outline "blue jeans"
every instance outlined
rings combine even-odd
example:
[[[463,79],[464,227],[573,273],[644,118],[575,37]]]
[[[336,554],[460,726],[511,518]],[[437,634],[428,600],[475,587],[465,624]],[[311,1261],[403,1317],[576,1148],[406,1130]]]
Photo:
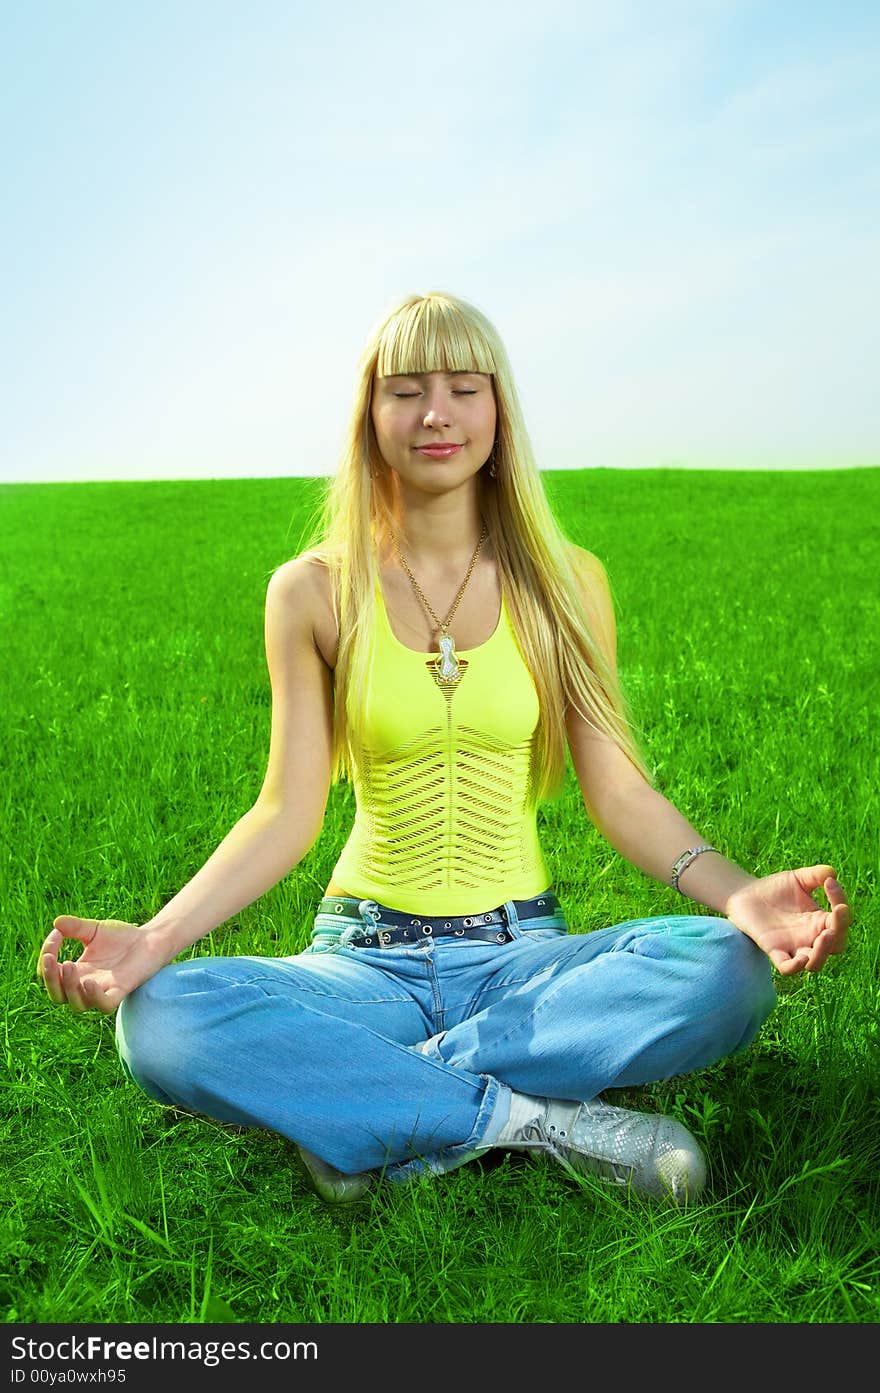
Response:
[[[346,946],[354,927],[374,926],[371,918],[318,913],[310,947],[290,957],[202,957],[170,963],[123,1000],[117,1012],[117,1043],[125,1071],[151,1098],[228,1122],[273,1130],[348,1173],[381,1168],[387,1180],[403,1183],[419,1173],[451,1170],[492,1144],[508,1117],[511,1091],[575,1100],[590,1100],[606,1089],[639,1085],[700,1069],[749,1045],[776,1003],[769,961],[751,940],[724,918],[682,914],[644,918],[585,933],[570,933],[564,915],[518,922],[514,901],[505,905],[512,941],[501,943],[446,937],[380,948]],[[374,901],[361,901],[361,916],[376,908]]]

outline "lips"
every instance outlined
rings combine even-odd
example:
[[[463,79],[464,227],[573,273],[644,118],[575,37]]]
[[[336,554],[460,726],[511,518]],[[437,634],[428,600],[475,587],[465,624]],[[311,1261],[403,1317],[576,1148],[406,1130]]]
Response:
[[[457,453],[463,447],[459,444],[450,443],[443,445],[430,445],[419,447],[415,447],[418,452],[432,458],[447,458]]]

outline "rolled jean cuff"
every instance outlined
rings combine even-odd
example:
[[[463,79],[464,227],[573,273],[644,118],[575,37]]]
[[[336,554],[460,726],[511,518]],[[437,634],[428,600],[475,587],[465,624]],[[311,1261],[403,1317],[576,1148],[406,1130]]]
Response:
[[[510,1109],[511,1089],[489,1075],[482,1075],[486,1085],[473,1130],[468,1139],[428,1156],[418,1156],[410,1160],[388,1166],[384,1173],[384,1179],[390,1183],[405,1185],[424,1175],[438,1175],[455,1169],[474,1159],[491,1146],[507,1121]]]

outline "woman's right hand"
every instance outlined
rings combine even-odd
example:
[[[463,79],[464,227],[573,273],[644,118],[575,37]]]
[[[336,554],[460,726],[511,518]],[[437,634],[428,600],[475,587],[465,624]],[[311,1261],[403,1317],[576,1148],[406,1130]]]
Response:
[[[52,1001],[57,1004],[66,1004],[75,1012],[94,1009],[110,1014],[127,995],[164,965],[142,926],[124,921],[87,919],[62,913],[53,920],[54,926],[41,947],[37,970]],[[59,961],[59,952],[66,938],[74,938],[86,946],[76,960]]]

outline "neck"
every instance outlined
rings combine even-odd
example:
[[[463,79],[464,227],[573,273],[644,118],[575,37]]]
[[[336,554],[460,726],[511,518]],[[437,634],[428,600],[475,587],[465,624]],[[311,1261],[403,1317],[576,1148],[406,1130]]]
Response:
[[[402,490],[398,496],[395,516],[400,544],[406,551],[410,564],[430,569],[467,564],[480,539],[483,523],[477,489],[470,489],[464,497],[460,492],[442,495],[404,498]]]

